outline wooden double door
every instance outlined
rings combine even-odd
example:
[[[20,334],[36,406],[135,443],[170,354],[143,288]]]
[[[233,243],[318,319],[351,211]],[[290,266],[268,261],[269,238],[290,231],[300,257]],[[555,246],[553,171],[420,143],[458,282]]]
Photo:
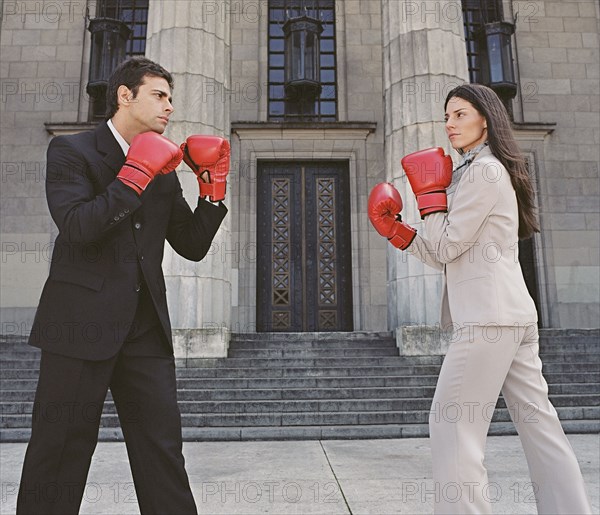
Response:
[[[347,162],[314,161],[310,162],[258,161],[257,203],[257,331],[311,332],[316,331],[353,331],[352,302],[349,174]]]

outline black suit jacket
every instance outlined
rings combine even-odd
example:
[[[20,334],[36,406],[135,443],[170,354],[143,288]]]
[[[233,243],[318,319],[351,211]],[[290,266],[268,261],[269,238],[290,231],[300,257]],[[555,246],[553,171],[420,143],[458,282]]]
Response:
[[[200,199],[193,213],[185,200],[176,173],[156,176],[141,197],[115,177],[126,160],[122,150],[106,123],[101,123],[96,130],[68,136],[58,136],[51,141],[47,154],[46,192],[51,215],[59,230],[53,252],[49,276],[43,290],[30,337],[30,344],[54,353],[87,360],[102,360],[115,356],[132,327],[140,293],[140,285],[146,285],[167,338],[172,347],[171,330],[166,300],[166,289],[161,265],[166,239],[180,256],[199,262],[206,254],[227,210],[222,204],[216,205]]]

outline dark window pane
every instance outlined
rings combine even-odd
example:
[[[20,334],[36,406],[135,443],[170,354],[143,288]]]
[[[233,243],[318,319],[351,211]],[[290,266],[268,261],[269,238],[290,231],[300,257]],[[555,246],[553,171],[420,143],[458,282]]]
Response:
[[[334,19],[333,9],[322,9],[321,12],[321,21],[325,22],[326,23],[331,23],[335,20]]]
[[[334,115],[336,112],[336,103],[332,101],[325,101],[321,102],[321,113],[325,115]]]
[[[284,109],[285,105],[284,102],[270,102],[269,107],[269,114],[272,115],[283,115],[284,113]]]
[[[321,67],[333,67],[335,66],[335,62],[334,55],[332,54],[321,54],[320,58],[321,62]]]
[[[141,40],[134,40],[133,45],[133,53],[144,53],[145,49],[145,41]]]
[[[144,37],[146,32],[146,26],[140,25],[139,24],[134,26],[133,35],[133,37],[137,38]]]
[[[322,39],[320,43],[321,52],[333,52],[334,50],[334,41],[330,39],[324,40]]]
[[[275,37],[283,37],[283,32],[281,24],[277,23],[270,23],[269,28],[269,35]]]
[[[284,65],[284,55],[282,54],[271,54],[269,58],[269,65],[273,67],[283,67]]]
[[[336,94],[336,87],[333,85],[323,85],[320,97],[322,99],[334,99]]]
[[[284,41],[283,39],[271,39],[269,43],[269,50],[272,52],[284,52],[285,48]]]
[[[132,35],[126,44],[126,56],[139,55],[143,55],[145,51],[147,26],[148,0],[101,0],[97,2],[97,15],[101,17],[105,16],[119,19],[127,24],[132,31]]]
[[[335,81],[335,71],[333,70],[322,70],[321,73],[321,81],[324,83],[334,83]]]
[[[271,9],[270,14],[270,20],[284,22],[285,20],[285,11],[282,9]]]
[[[285,96],[284,86],[275,86],[271,85],[269,89],[271,99],[283,99]]]
[[[336,121],[336,98],[335,25],[335,0],[269,0],[269,119],[277,121],[292,120],[310,120],[317,121],[325,119],[332,121]],[[318,58],[316,47],[309,41],[294,39],[295,49],[304,48],[305,58],[291,62],[291,55],[284,57],[286,50],[291,53],[292,49],[286,47],[282,29],[283,21],[291,17],[306,15],[322,20],[324,24],[324,31],[319,37],[321,54]],[[319,100],[285,98],[285,90],[283,83],[287,75],[309,79],[315,78],[312,72],[316,67],[319,71],[322,84]],[[293,66],[288,70],[283,70],[287,66]]]
[[[284,70],[273,69],[269,71],[269,80],[270,82],[274,82],[283,83],[284,81]]]
[[[334,35],[334,29],[333,24],[329,23],[324,25],[324,29],[321,35],[321,37],[333,37]]]

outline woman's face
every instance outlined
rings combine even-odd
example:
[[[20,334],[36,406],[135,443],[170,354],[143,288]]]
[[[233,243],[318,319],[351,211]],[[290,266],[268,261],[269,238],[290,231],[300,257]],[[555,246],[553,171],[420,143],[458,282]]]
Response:
[[[446,122],[445,126],[447,134],[451,144],[454,149],[460,149],[464,152],[468,151],[487,140],[487,123],[485,119],[474,107],[470,102],[458,97],[453,97],[447,102],[445,117]]]

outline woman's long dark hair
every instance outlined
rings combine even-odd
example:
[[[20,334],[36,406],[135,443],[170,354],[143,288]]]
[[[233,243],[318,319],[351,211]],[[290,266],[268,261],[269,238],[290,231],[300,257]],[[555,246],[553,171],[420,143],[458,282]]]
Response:
[[[518,235],[520,239],[525,239],[540,231],[536,216],[534,201],[534,190],[529,177],[526,162],[513,135],[509,117],[505,107],[495,92],[488,87],[478,84],[463,84],[450,91],[445,99],[444,110],[451,98],[456,97],[466,100],[486,119],[487,123],[488,144],[492,153],[502,163],[509,173],[513,187],[516,193],[518,204],[519,224]]]

